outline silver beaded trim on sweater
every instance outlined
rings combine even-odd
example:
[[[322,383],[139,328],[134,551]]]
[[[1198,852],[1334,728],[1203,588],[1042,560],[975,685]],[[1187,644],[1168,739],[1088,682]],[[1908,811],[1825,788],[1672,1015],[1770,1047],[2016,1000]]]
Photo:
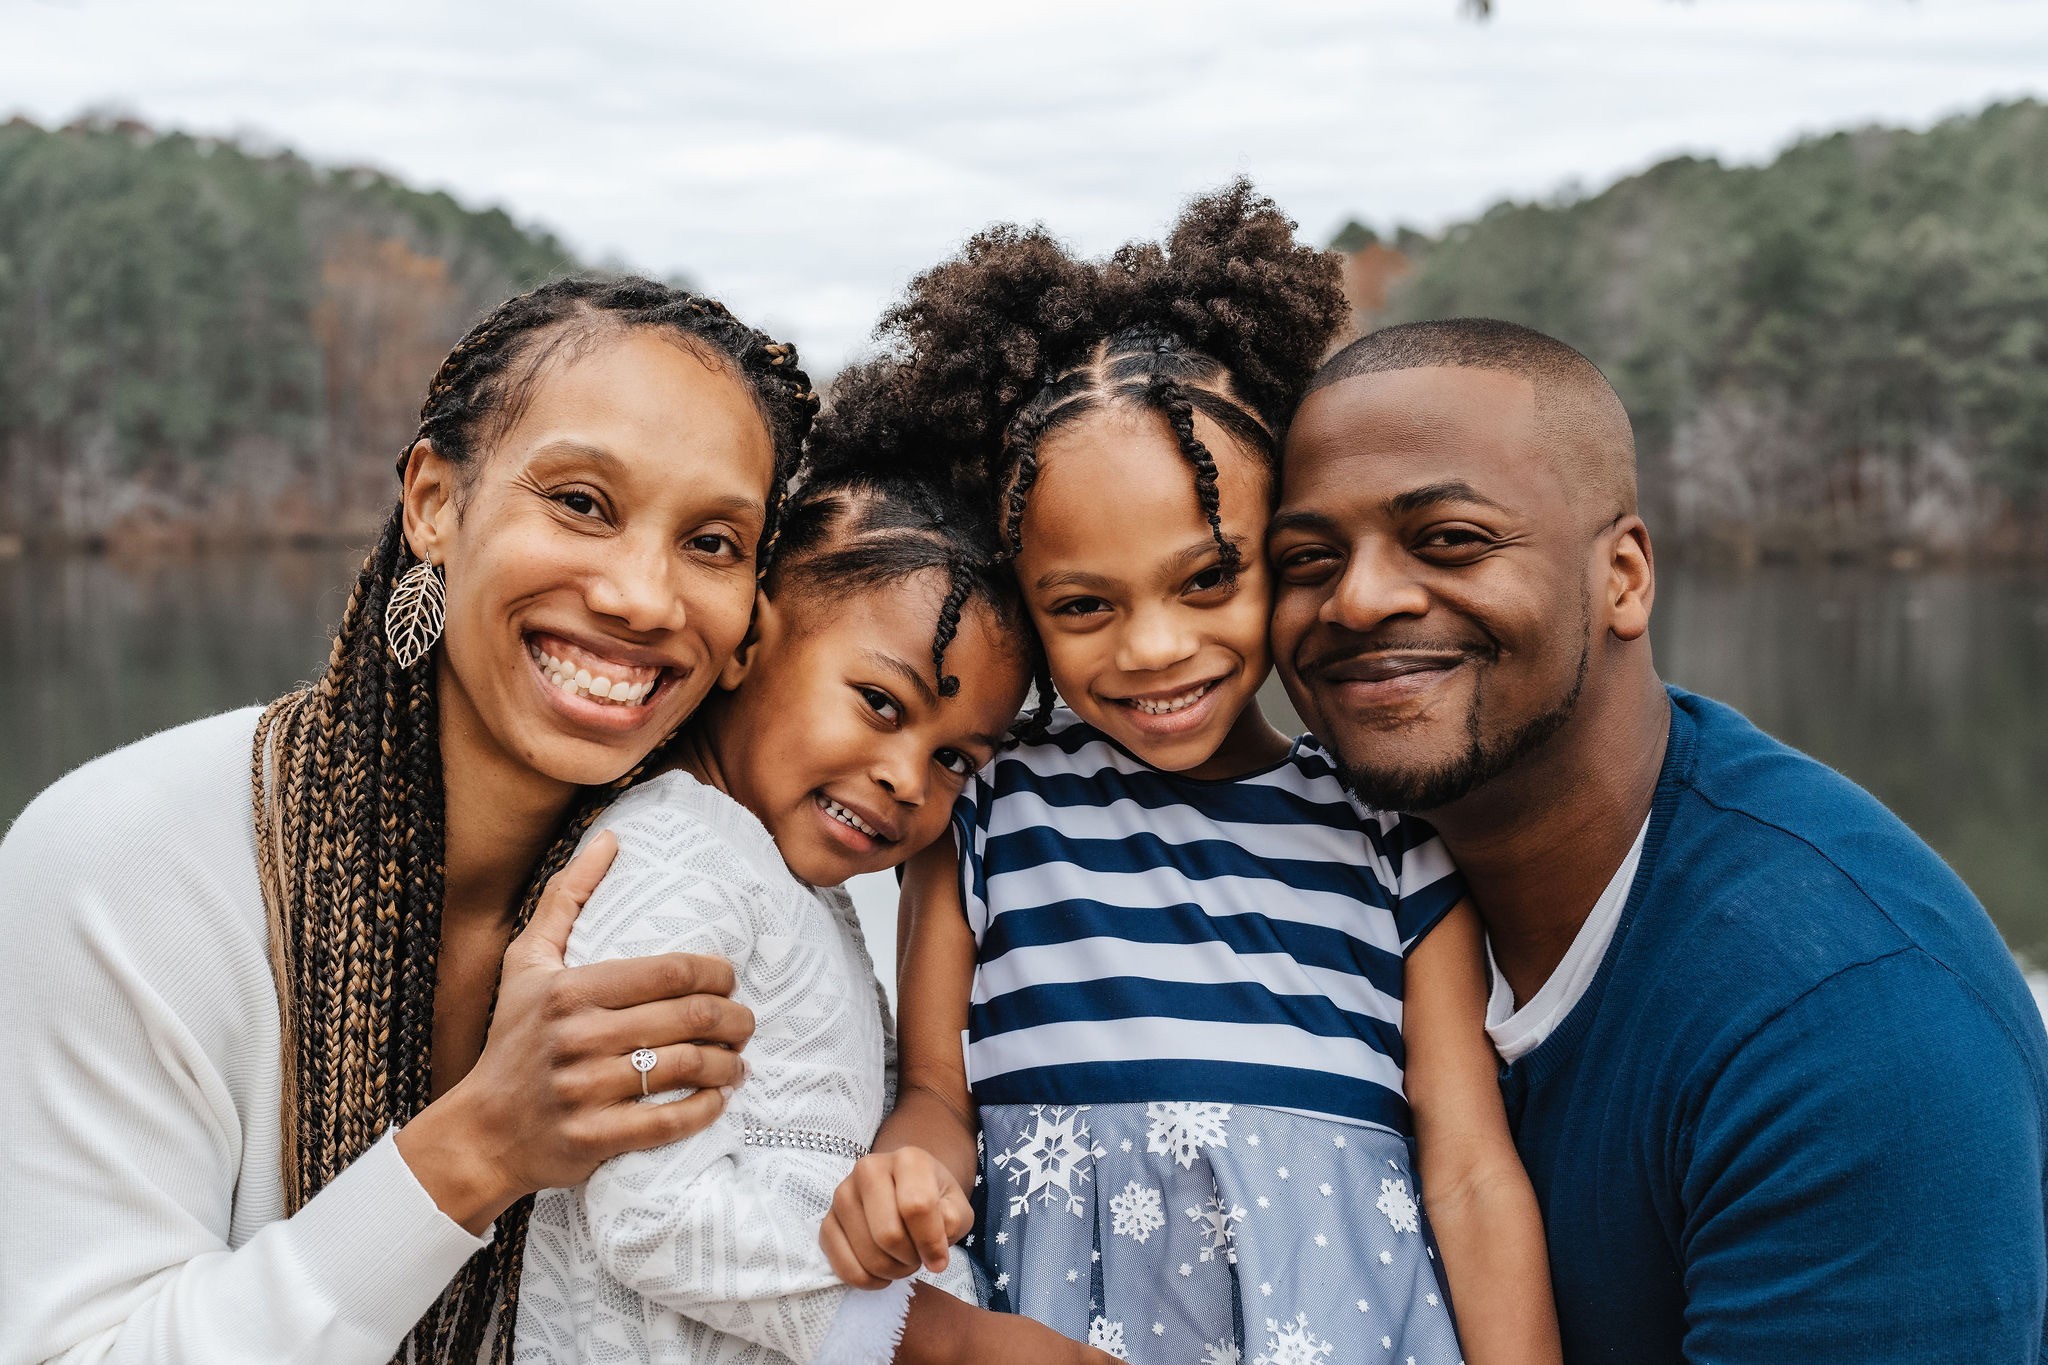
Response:
[[[800,1128],[771,1128],[747,1124],[742,1132],[745,1145],[752,1147],[771,1147],[820,1152],[857,1160],[868,1154],[868,1148],[848,1138],[820,1130]]]

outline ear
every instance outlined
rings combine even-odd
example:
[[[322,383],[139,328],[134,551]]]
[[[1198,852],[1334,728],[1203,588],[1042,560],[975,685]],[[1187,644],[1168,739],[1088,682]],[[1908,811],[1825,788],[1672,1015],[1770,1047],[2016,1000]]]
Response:
[[[403,475],[402,502],[406,542],[416,558],[439,564],[447,563],[459,517],[456,501],[456,469],[425,439],[416,441],[409,451]]]
[[[753,670],[763,651],[773,649],[786,629],[786,616],[774,600],[765,594],[757,594],[752,620],[742,641],[720,671],[716,684],[724,691],[735,690]]]
[[[1636,641],[1648,632],[1654,598],[1654,554],[1648,529],[1639,517],[1628,514],[1602,537],[1607,549],[1602,604],[1607,617],[1607,628],[1621,641]]]

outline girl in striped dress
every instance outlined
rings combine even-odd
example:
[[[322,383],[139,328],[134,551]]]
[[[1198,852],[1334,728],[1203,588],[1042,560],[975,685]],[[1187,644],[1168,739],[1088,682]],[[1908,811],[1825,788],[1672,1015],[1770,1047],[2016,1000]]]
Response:
[[[1190,206],[1164,247],[1128,246],[1102,268],[1073,260],[1045,235],[998,228],[920,280],[884,325],[892,351],[844,378],[827,429],[957,448],[960,465],[994,477],[1005,542],[1048,663],[1033,736],[979,773],[955,806],[954,838],[911,863],[904,888],[900,1104],[838,1194],[821,1238],[841,1276],[867,1287],[946,1261],[947,1203],[971,1188],[978,1216],[971,1246],[990,1276],[995,1302],[1126,1360],[1173,1365],[1424,1365],[1558,1358],[1537,1205],[1510,1141],[1483,1024],[1485,982],[1476,923],[1440,841],[1421,821],[1361,807],[1311,739],[1287,740],[1261,714],[1271,587],[1261,548],[1276,486],[1279,432],[1343,313],[1330,259],[1293,245],[1290,222],[1242,183]]]

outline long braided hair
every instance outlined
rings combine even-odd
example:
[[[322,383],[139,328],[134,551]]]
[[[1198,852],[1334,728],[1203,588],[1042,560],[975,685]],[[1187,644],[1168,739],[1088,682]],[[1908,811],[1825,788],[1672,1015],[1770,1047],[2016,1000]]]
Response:
[[[395,584],[412,564],[400,508],[394,509],[349,598],[322,677],[267,707],[257,726],[251,761],[259,870],[270,915],[270,945],[283,1022],[282,1169],[288,1214],[297,1210],[386,1131],[416,1115],[430,1099],[431,1036],[444,889],[443,791],[432,662],[398,668],[383,639],[383,618]],[[642,279],[571,278],[551,283],[502,303],[464,336],[440,367],[421,410],[418,436],[459,469],[473,465],[517,415],[548,355],[616,328],[665,329],[728,366],[753,395],[776,450],[772,523],[818,403],[792,349],[743,324],[714,300]],[[502,1214],[493,1243],[470,1261],[413,1331],[400,1360],[475,1362],[495,1312],[494,1361],[509,1359],[529,1198]],[[545,880],[566,862],[584,828],[638,770],[582,798],[528,884],[513,927],[524,928]]]
[[[1077,259],[1043,230],[1002,225],[973,237],[960,255],[919,276],[878,327],[883,353],[841,375],[827,422],[863,440],[924,448],[993,490],[999,541],[1011,559],[1022,549],[1024,519],[1045,439],[1088,415],[1122,403],[1158,413],[1190,467],[1197,502],[1216,539],[1226,577],[1241,569],[1239,553],[1222,531],[1216,459],[1195,428],[1198,413],[1274,474],[1287,420],[1347,315],[1334,256],[1295,244],[1292,221],[1243,179],[1188,203],[1164,243],[1132,243],[1101,264]],[[1035,671],[1035,707],[1025,733],[1044,730],[1056,693],[1040,648]]]

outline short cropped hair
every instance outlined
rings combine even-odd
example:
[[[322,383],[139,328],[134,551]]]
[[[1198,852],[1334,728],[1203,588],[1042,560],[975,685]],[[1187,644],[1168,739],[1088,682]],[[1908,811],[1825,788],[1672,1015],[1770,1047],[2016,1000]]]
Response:
[[[1608,493],[1620,514],[1636,511],[1636,453],[1632,429],[1624,405],[1602,372],[1579,351],[1551,336],[1511,322],[1481,318],[1455,318],[1398,325],[1375,331],[1347,345],[1324,362],[1309,384],[1309,394],[1355,376],[1421,368],[1468,368],[1506,372],[1527,379],[1534,390],[1538,435],[1573,488]]]

